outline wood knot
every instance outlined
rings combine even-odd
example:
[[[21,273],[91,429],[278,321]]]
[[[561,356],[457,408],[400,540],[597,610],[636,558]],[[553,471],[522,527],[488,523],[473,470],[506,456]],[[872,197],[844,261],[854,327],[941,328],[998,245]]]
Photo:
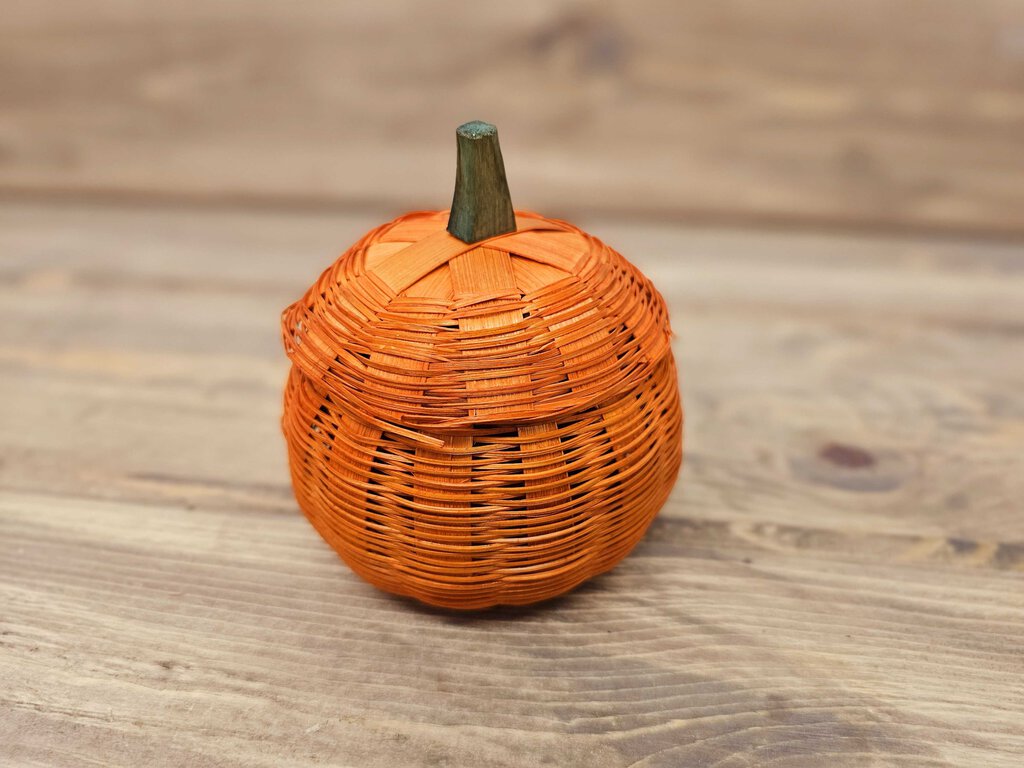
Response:
[[[798,477],[818,485],[823,485],[848,491],[878,493],[898,489],[914,472],[914,458],[884,447],[870,451],[853,443],[847,443],[811,435],[805,445],[807,452],[794,454],[789,461],[791,471]]]
[[[819,458],[837,466],[852,469],[859,469],[871,467],[876,464],[875,457],[867,451],[858,447],[834,442],[824,445],[819,451]]]

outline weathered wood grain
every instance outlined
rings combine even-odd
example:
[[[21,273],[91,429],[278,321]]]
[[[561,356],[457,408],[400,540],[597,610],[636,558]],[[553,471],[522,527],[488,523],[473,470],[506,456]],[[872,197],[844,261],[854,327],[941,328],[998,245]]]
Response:
[[[0,18],[0,189],[24,192],[249,200],[377,202],[402,208],[447,206],[452,165],[451,126],[479,117],[500,125],[514,201],[558,215],[583,211],[641,211],[661,215],[1024,232],[1024,5],[1006,0],[796,0],[786,3],[650,0],[525,2],[454,7],[453,3],[280,3],[273,0],[156,2],[39,0],[9,5]]]
[[[429,611],[377,592],[348,573],[300,516],[290,514],[222,511],[8,495],[0,502],[2,625],[0,632],[0,752],[13,765],[382,766],[405,765],[766,766],[1017,766],[1024,751],[1020,626],[1024,619],[1020,577],[990,572],[804,556],[738,542],[710,542],[703,536],[647,541],[614,573],[553,604],[528,611],[459,616]]]
[[[7,204],[0,207],[0,643],[0,763],[15,765],[233,766],[556,765],[619,766],[1018,766],[1024,756],[1024,358],[1024,253],[1017,245],[932,239],[834,237],[580,221],[651,274],[672,308],[687,416],[687,461],[675,494],[636,553],[612,574],[547,607],[466,617],[430,611],[377,592],[352,576],[300,516],[290,496],[278,421],[285,364],[278,337],[278,314],[343,247],[384,216]]]

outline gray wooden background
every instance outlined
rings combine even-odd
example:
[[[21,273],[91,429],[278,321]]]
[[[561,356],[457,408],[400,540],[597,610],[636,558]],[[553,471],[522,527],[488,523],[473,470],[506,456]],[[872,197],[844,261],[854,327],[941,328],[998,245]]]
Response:
[[[1020,768],[1024,751],[1024,3],[1007,0],[579,1],[492,3],[32,0],[0,9],[0,765],[237,768],[339,766],[857,768],[868,766]],[[300,515],[291,494],[278,422],[285,367],[277,317],[336,255],[371,226],[413,207],[445,208],[452,197],[455,125],[475,117],[498,123],[516,205],[572,219],[619,249],[651,276],[670,303],[686,411],[686,463],[674,493],[642,544],[618,569],[566,597],[529,610],[463,615],[434,611],[380,593],[352,576]]]
[[[700,0],[524,0],[512,3],[393,2],[365,3],[240,0],[160,2],[38,0],[8,4],[1,16],[0,189],[47,196],[83,194],[122,199],[226,200],[318,205],[445,206],[454,126],[476,117],[496,123],[502,132],[514,194],[522,204],[567,215],[587,211],[730,222],[798,223],[1023,232],[1024,222],[1024,4],[1013,0],[794,0],[779,2]]]

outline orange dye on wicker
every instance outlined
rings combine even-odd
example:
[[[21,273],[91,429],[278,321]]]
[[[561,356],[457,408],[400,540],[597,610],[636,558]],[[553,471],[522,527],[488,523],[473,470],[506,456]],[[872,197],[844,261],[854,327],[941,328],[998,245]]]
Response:
[[[355,244],[282,316],[283,338],[292,367],[285,393],[283,424],[296,500],[314,527],[358,575],[382,589],[442,607],[465,609],[528,604],[556,596],[613,567],[633,549],[668,496],[681,466],[682,416],[665,302],[650,281],[618,253],[570,224],[511,209],[495,130],[487,124],[469,123],[459,129],[459,170],[453,212],[413,212],[375,229]]]

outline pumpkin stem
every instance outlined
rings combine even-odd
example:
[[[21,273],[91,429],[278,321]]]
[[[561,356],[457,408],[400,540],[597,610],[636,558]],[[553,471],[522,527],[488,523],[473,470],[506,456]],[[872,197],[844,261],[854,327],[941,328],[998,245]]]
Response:
[[[450,234],[466,243],[471,243],[516,230],[515,218],[507,183],[496,127],[486,122],[470,121],[457,128],[457,173],[453,200],[447,230]]]

